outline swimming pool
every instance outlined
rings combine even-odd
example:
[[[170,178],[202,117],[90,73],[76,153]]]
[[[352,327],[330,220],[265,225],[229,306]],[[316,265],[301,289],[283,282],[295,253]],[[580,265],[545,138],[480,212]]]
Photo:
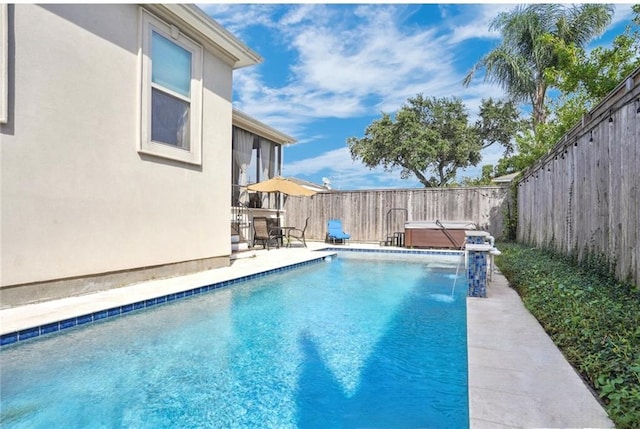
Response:
[[[105,427],[278,427],[325,428],[334,427],[468,427],[466,324],[466,281],[461,273],[452,291],[458,257],[390,256],[341,252],[334,260],[305,266],[113,319],[3,348],[1,352],[2,427]]]

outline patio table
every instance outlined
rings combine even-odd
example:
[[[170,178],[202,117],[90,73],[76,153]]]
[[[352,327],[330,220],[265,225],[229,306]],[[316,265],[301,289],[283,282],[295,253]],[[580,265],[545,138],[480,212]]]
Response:
[[[295,229],[295,227],[289,226],[274,226],[270,227],[270,233],[275,232],[274,236],[276,236],[279,241],[281,246],[284,246],[284,240],[285,236],[287,239],[287,243],[289,243],[289,231]]]

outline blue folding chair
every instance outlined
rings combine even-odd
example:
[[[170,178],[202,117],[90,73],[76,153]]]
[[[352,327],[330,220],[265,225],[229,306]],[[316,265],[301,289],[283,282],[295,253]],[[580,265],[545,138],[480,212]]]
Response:
[[[342,221],[338,219],[329,219],[327,226],[327,232],[325,242],[330,242],[334,244],[338,242],[345,243],[345,240],[349,239],[351,236],[343,231]]]

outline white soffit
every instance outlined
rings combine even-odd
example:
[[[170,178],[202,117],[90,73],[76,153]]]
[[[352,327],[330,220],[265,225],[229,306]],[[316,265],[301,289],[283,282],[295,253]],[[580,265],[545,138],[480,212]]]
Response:
[[[263,59],[261,56],[252,50],[222,26],[210,17],[195,5],[187,4],[144,4],[143,7],[163,17],[173,20],[178,19],[188,27],[184,31],[191,30],[191,36],[196,38],[207,45],[211,46],[227,60],[234,69],[250,66],[261,63]]]
[[[283,145],[294,144],[297,141],[292,137],[287,135],[263,123],[236,109],[233,109],[232,116],[232,124],[237,127],[253,133],[274,142]]]

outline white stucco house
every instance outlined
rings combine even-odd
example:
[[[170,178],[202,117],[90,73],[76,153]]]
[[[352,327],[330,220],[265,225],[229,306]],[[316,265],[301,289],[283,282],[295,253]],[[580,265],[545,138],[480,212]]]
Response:
[[[263,170],[263,176],[279,172],[282,161],[281,146],[294,140],[232,109],[232,70],[257,64],[263,59],[195,6],[178,4],[65,4],[1,4],[0,9],[0,160],[1,164],[0,303],[3,307],[108,289],[137,281],[228,266],[231,252],[229,225],[235,167],[232,143],[234,128],[250,134],[265,156],[273,152],[272,170]]]

